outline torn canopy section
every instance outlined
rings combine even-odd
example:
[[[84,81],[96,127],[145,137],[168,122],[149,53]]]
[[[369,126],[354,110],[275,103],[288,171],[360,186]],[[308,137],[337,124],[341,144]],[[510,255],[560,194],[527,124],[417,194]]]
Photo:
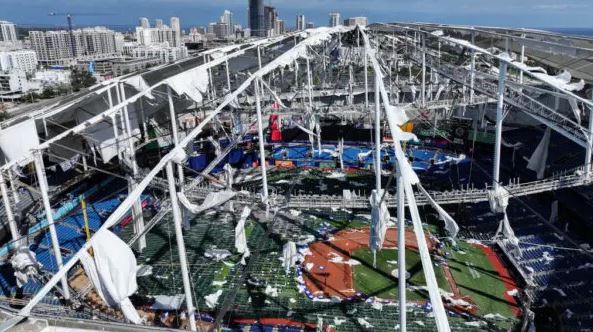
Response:
[[[184,193],[178,191],[179,202],[187,209],[194,214],[198,214],[215,207],[220,205],[228,201],[233,198],[236,194],[236,192],[228,190],[222,191],[209,193],[200,206],[196,205],[190,202],[187,198]]]
[[[378,190],[373,190],[369,199],[371,206],[371,221],[369,241],[369,248],[374,252],[382,249],[384,242],[387,229],[387,224],[390,218],[389,212],[387,208],[386,199],[381,202],[381,198],[383,194],[384,190],[376,191]]]
[[[201,103],[203,99],[203,94],[207,92],[210,81],[207,69],[202,67],[196,67],[196,68],[183,72],[165,80],[165,83],[179,95],[185,95],[197,103]]]
[[[36,148],[39,144],[39,140],[34,120],[30,119],[4,129],[0,129],[0,163],[20,161],[31,153],[31,149]],[[24,166],[26,163],[18,166]]]
[[[129,148],[128,139],[131,139],[135,144],[140,138],[140,133],[138,115],[134,102],[127,105],[127,111],[131,128],[131,137],[128,136],[125,129],[126,119],[122,117],[124,114],[123,110],[118,111],[110,117],[106,117],[104,121],[100,122],[93,126],[85,129],[84,135],[89,147],[97,152],[100,156],[104,163],[108,163],[112,158]],[[75,114],[76,123],[81,124],[99,114],[103,113],[108,106],[104,103],[96,102],[86,104],[82,106],[80,111]],[[114,125],[117,132],[117,139],[115,138]]]
[[[81,262],[88,277],[91,281],[101,299],[110,306],[121,309],[125,317],[131,322],[135,324],[141,324],[141,319],[128,297],[137,291],[136,274],[137,268],[136,263],[136,259],[131,249],[118,237],[109,230],[105,230],[96,233],[91,240],[94,257],[90,256],[86,251],[82,253]]]

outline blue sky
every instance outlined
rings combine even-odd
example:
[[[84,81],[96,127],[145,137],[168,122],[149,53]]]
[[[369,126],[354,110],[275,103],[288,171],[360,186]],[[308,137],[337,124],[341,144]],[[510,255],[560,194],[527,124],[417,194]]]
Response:
[[[281,18],[286,20],[288,26],[294,26],[296,14],[303,14],[317,25],[327,24],[329,11],[339,11],[343,17],[352,16],[368,16],[370,22],[412,21],[436,22],[454,24],[494,25],[520,27],[576,27],[593,28],[593,0],[263,0],[266,4],[270,3],[277,7]],[[60,25],[64,24],[62,18],[48,16],[48,12],[97,13],[108,13],[113,15],[103,16],[83,16],[75,17],[75,25],[135,25],[139,16],[145,16],[151,19],[162,18],[168,21],[169,16],[179,16],[183,27],[205,25],[209,22],[215,21],[224,9],[232,10],[238,23],[245,25],[247,20],[247,0],[46,0],[0,0],[0,19],[26,24]]]

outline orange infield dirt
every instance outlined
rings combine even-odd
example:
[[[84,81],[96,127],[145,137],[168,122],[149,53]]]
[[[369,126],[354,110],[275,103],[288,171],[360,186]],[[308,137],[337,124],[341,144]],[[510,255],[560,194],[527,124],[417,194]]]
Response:
[[[303,278],[306,285],[313,296],[322,296],[327,297],[336,296],[342,298],[350,297],[356,295],[356,291],[354,288],[352,266],[347,263],[351,258],[352,253],[358,249],[368,247],[369,229],[352,229],[340,231],[334,234],[332,239],[328,241],[320,241],[313,243],[309,248],[312,255],[306,255],[303,265]],[[397,228],[390,228],[387,232],[384,248],[396,248],[397,244],[398,232]],[[415,235],[412,230],[406,230],[406,248],[417,251],[418,249]],[[430,251],[434,251],[434,242],[427,236],[425,236]],[[311,266],[312,268],[306,269]]]

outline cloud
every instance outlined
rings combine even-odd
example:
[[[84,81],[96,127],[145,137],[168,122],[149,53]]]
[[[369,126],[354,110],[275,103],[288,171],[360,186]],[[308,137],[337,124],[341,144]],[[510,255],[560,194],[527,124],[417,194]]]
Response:
[[[576,3],[563,4],[557,3],[559,4],[542,4],[533,6],[534,9],[541,10],[565,10],[578,9],[589,8],[589,5],[585,4],[574,4]]]

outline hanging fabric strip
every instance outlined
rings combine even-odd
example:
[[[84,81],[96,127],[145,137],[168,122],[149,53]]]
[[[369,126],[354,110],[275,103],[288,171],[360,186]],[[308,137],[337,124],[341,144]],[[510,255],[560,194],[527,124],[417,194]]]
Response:
[[[387,208],[387,199],[384,200],[380,206],[379,204],[383,195],[384,190],[376,191],[378,190],[373,190],[369,199],[371,207],[371,221],[369,241],[369,248],[374,252],[382,250],[387,230],[387,224],[390,218],[389,212]]]
[[[576,120],[579,125],[581,122],[581,116],[580,114],[581,112],[578,106],[577,101],[575,98],[571,97],[569,97],[568,100]]]
[[[546,167],[547,160],[550,141],[551,133],[551,128],[547,127],[542,139],[536,148],[528,162],[527,169],[537,172],[537,179],[543,179]]]
[[[432,198],[422,185],[418,184],[417,186],[420,190],[427,198],[432,207],[437,211],[440,217],[445,223],[445,227],[450,237],[455,238],[459,230],[459,227],[455,220]]]
[[[236,192],[228,190],[222,191],[209,193],[200,206],[194,204],[190,202],[187,198],[184,193],[178,191],[178,198],[180,203],[193,214],[198,214],[215,207],[225,203],[231,199],[236,195]]]
[[[439,331],[451,331],[448,324],[447,315],[442,300],[435,274],[430,254],[422,225],[422,223],[415,200],[415,195],[413,191],[412,186],[404,177],[404,189],[408,206],[412,219],[422,266],[424,272],[430,300],[433,307],[434,315],[437,325]]]
[[[245,223],[248,217],[252,210],[246,205],[243,210],[239,221],[235,228],[235,247],[238,253],[244,254],[244,258],[245,257],[249,256],[250,252],[247,245],[247,241],[244,226],[245,228]]]
[[[293,266],[295,266],[298,256],[295,242],[291,241],[289,241],[283,245],[283,255],[282,259],[283,263],[282,264],[285,269],[286,274],[288,274]]]
[[[279,97],[274,90],[272,90],[270,86],[263,80],[261,80],[261,81],[263,85],[270,93],[274,99],[279,105],[282,108],[287,108],[287,107],[282,101]]]

